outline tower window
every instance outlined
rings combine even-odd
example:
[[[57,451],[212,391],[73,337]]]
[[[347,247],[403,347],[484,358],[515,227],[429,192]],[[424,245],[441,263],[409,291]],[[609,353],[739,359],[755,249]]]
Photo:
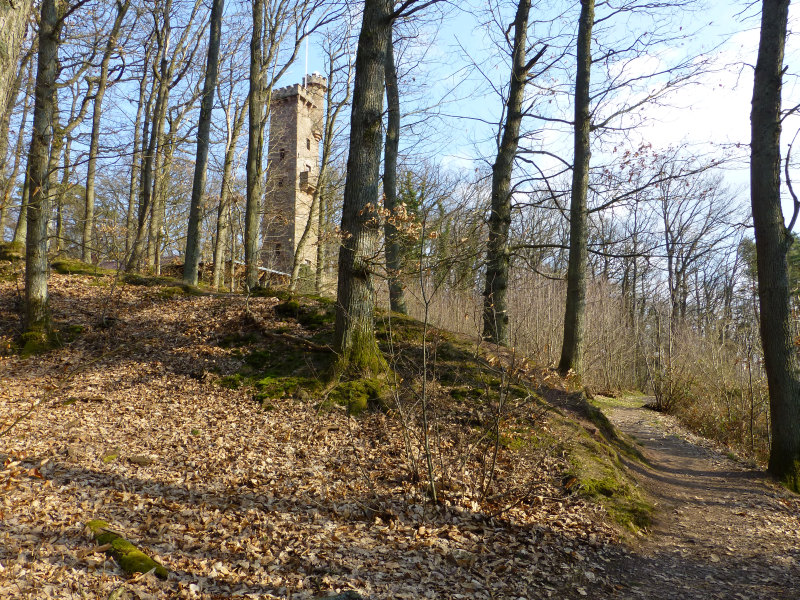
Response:
[[[275,246],[275,253],[276,257],[281,255],[281,251],[282,247],[281,243],[276,243]]]
[[[310,139],[307,138],[306,142],[307,150],[310,150],[311,148],[311,143]]]
[[[281,188],[283,187],[284,183],[284,178],[283,180],[282,178],[278,180],[278,187]]]
[[[281,148],[280,151],[280,159],[281,161],[285,159],[286,152],[285,149]]]

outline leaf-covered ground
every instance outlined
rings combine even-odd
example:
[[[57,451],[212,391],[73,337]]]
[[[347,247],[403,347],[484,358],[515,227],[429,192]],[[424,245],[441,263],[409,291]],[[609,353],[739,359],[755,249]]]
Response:
[[[0,359],[0,432],[0,477],[0,598],[105,598],[123,586],[131,598],[310,598],[350,589],[370,598],[569,598],[613,596],[616,588],[606,575],[606,564],[618,555],[618,540],[602,508],[563,488],[562,476],[568,465],[561,445],[532,445],[529,452],[500,443],[492,493],[478,494],[483,462],[469,455],[459,470],[443,462],[436,470],[452,475],[437,507],[428,500],[424,478],[417,479],[410,468],[402,419],[394,412],[368,411],[355,418],[339,407],[322,407],[314,394],[286,394],[261,407],[248,386],[230,390],[219,383],[243,368],[243,351],[220,342],[250,326],[248,310],[272,331],[261,343],[286,335],[290,344],[312,334],[274,313],[275,298],[185,296],[171,288],[112,285],[110,277],[52,276],[52,314],[61,327],[63,346],[34,357],[8,353]],[[163,582],[150,575],[127,578],[94,542],[85,525],[92,519],[103,519],[170,570],[170,578]],[[17,283],[0,282],[0,342],[6,350],[12,348],[19,324]],[[434,433],[444,461],[461,455],[456,420],[442,416]],[[540,416],[536,426],[547,429],[547,417]]]

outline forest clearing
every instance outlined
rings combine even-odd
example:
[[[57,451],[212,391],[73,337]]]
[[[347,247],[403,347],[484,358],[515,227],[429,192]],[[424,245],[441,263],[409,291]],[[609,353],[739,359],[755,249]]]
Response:
[[[0,596],[7,598],[317,598],[351,590],[366,598],[675,598],[673,583],[696,592],[684,598],[791,598],[800,580],[800,501],[794,495],[682,433],[670,418],[639,408],[644,400],[598,399],[619,426],[642,442],[649,464],[603,438],[602,427],[568,408],[574,400],[557,377],[535,369],[521,376],[544,404],[521,404],[525,415],[508,408],[501,422],[503,440],[489,493],[481,495],[478,480],[490,439],[469,446],[485,432],[491,396],[452,393],[467,390],[466,379],[447,379],[442,349],[435,424],[441,435],[434,452],[444,467],[438,506],[431,503],[423,477],[414,482],[404,447],[403,420],[391,403],[353,415],[339,405],[320,406],[320,394],[275,389],[256,402],[253,386],[224,387],[255,351],[313,339],[319,345],[331,332],[331,322],[309,328],[275,311],[278,298],[186,294],[166,285],[146,286],[114,283],[114,276],[51,275],[53,317],[72,337],[63,346],[35,356],[5,355],[0,362],[0,423],[3,457],[0,533]],[[99,518],[169,569],[168,580],[140,574],[129,578],[93,539],[86,523]],[[593,475],[575,463],[584,444],[619,468],[605,493],[592,493]],[[5,348],[12,344],[18,324],[16,281],[0,283],[0,337]],[[691,463],[664,463],[664,450],[655,440],[691,449]],[[639,523],[624,518],[631,496],[643,507]],[[459,467],[453,457],[471,447],[477,450]],[[491,357],[490,347],[475,341],[476,353]],[[248,309],[261,316],[259,326],[245,316]],[[397,348],[398,361],[414,347],[410,345]],[[617,495],[622,504],[603,504]]]

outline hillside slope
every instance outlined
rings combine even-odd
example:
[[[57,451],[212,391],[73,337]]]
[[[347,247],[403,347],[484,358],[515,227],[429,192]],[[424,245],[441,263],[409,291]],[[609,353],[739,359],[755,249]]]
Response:
[[[317,597],[351,589],[366,598],[541,598],[618,597],[619,581],[607,569],[628,555],[620,538],[636,538],[648,527],[649,501],[636,487],[625,466],[640,464],[637,453],[580,394],[568,393],[555,375],[531,367],[511,353],[432,329],[427,340],[430,362],[424,397],[429,419],[429,438],[439,503],[431,503],[423,450],[421,325],[408,319],[381,319],[379,333],[393,370],[379,381],[345,381],[328,377],[331,304],[321,299],[200,295],[167,281],[132,280],[142,285],[121,284],[112,274],[52,276],[53,313],[62,345],[39,355],[15,353],[17,286],[10,275],[0,285],[0,341],[7,354],[0,359],[0,432],[0,486],[0,598],[107,597],[118,589],[140,598]],[[167,581],[139,575],[130,580],[93,540],[85,524],[99,518],[170,570]]]

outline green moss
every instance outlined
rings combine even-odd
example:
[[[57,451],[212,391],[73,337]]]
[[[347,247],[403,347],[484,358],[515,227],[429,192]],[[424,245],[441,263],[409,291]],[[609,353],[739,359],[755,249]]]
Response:
[[[38,355],[46,352],[58,346],[57,340],[51,332],[39,330],[33,330],[21,334],[19,343],[21,356],[26,357]]]
[[[116,450],[112,452],[107,454],[102,457],[102,462],[106,464],[110,463],[116,460],[119,456],[119,452],[120,451]]]
[[[91,520],[87,524],[93,535],[97,544],[110,546],[105,552],[112,557],[127,574],[154,572],[159,578],[166,579],[169,573],[166,568],[140,550],[132,543],[118,534],[110,530],[107,522],[102,520]]]
[[[230,389],[240,389],[245,382],[245,378],[240,372],[235,374],[222,377],[219,381],[219,385],[225,388]]]
[[[282,377],[268,376],[256,381],[255,386],[258,391],[255,397],[258,401],[289,396],[297,395],[303,390],[312,391],[320,387],[319,381],[311,378],[290,376]]]
[[[254,332],[238,332],[225,335],[219,343],[220,346],[225,348],[245,346],[253,344],[258,341],[258,335]]]
[[[603,505],[611,518],[620,525],[635,532],[649,527],[654,507],[637,488],[636,482],[631,477],[614,449],[605,442],[592,439],[576,424],[576,432],[579,437],[567,450],[571,467],[567,474],[576,477],[578,482],[577,488],[581,496],[591,499]]]
[[[302,303],[297,299],[289,299],[275,306],[274,309],[277,315],[285,318],[292,318],[308,329],[319,329],[334,322],[335,318],[335,308],[332,303],[311,298],[304,298]]]
[[[200,430],[196,429],[191,429],[190,433],[192,434],[190,435],[197,436],[201,434]]]
[[[114,272],[91,264],[82,262],[74,259],[65,259],[61,258],[51,263],[51,268],[59,274],[68,275],[82,275],[94,277],[103,277]]]
[[[339,382],[328,394],[328,401],[348,408],[348,413],[357,415],[369,408],[377,407],[382,408],[385,404],[385,389],[383,384],[379,379],[371,378]]]
[[[6,243],[0,242],[0,260],[5,261],[17,262],[18,261],[24,261],[25,257],[25,247],[23,243],[5,242]]]

